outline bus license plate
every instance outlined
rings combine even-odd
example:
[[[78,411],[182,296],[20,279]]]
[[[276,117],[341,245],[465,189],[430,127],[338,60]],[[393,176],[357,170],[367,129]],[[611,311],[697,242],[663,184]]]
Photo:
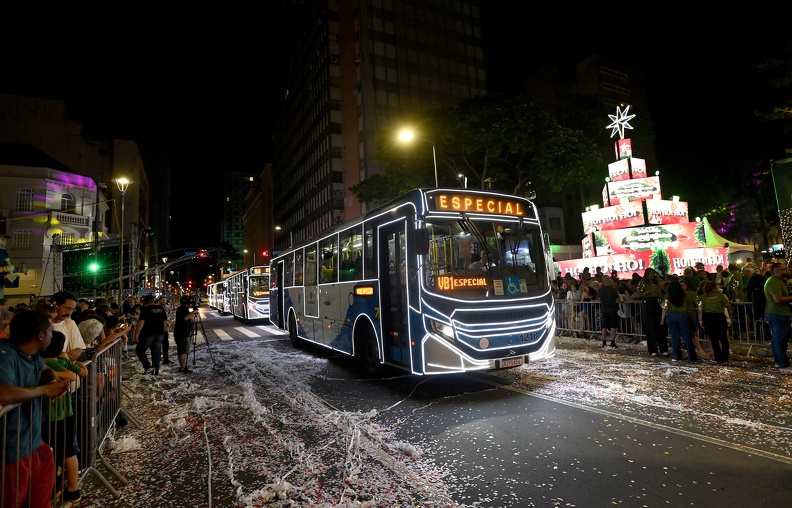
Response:
[[[524,361],[524,357],[520,356],[520,357],[511,358],[507,359],[501,359],[501,368],[517,367],[523,365]]]

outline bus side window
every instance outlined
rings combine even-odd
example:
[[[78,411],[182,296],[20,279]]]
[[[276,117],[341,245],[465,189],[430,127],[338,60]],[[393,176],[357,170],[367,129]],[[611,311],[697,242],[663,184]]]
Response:
[[[331,251],[323,253],[323,261],[321,269],[322,282],[336,282],[336,275],[335,258],[334,253]]]
[[[363,274],[363,259],[361,251],[355,251],[354,263],[354,267],[356,272],[357,278],[361,278]]]
[[[346,281],[355,280],[356,276],[355,261],[352,259],[344,259],[341,264],[341,280]]]

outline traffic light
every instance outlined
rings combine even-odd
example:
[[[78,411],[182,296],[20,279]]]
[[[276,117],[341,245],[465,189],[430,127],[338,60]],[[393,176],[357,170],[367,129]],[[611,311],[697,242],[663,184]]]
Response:
[[[97,261],[93,260],[89,262],[88,268],[89,272],[93,273],[97,273],[99,269],[99,265]]]

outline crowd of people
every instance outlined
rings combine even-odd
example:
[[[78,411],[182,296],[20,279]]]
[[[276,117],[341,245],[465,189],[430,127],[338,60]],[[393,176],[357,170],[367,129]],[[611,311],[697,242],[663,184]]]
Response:
[[[792,273],[784,263],[764,260],[757,265],[750,257],[743,264],[718,265],[715,273],[707,272],[702,263],[684,268],[682,275],[670,274],[663,276],[651,267],[624,280],[618,278],[616,273],[605,274],[598,266],[593,275],[586,267],[577,279],[568,273],[550,282],[556,300],[562,300],[562,328],[567,327],[574,336],[582,336],[593,316],[592,302],[599,302],[602,347],[618,348],[616,340],[620,324],[627,320],[631,323],[632,340],[639,342],[644,336],[650,356],[671,356],[673,361],[683,360],[683,349],[691,362],[709,359],[720,365],[728,364],[730,351],[730,329],[733,319],[762,319],[769,325],[771,345],[776,367],[780,373],[792,374],[787,351],[792,331],[789,305],[792,301]],[[732,314],[732,303],[747,302],[745,317]],[[700,339],[709,339],[711,354],[705,351]]]
[[[20,304],[10,308],[6,299],[0,298],[0,350],[0,406],[21,404],[6,414],[3,506],[51,507],[54,497],[74,504],[82,498],[79,488],[80,448],[86,446],[74,412],[78,406],[75,398],[82,379],[89,374],[85,364],[116,342],[135,344],[135,352],[146,374],[157,375],[161,364],[170,364],[168,343],[171,324],[175,316],[174,336],[180,372],[189,373],[186,361],[192,321],[198,309],[190,310],[191,297],[185,295],[176,309],[171,306],[172,295],[163,295],[155,300],[155,295],[131,296],[120,305],[112,298],[98,298],[92,302],[61,291],[32,305]],[[95,385],[97,401],[112,393],[108,378],[97,362]]]

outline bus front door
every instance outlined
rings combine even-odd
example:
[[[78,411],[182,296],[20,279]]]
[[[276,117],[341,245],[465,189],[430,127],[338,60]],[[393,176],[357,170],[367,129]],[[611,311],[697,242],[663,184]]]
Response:
[[[381,285],[381,306],[380,313],[382,322],[384,354],[386,363],[393,363],[410,367],[410,355],[408,325],[408,308],[406,266],[406,222],[402,221],[381,228],[379,241],[380,251],[380,265],[379,269]]]

